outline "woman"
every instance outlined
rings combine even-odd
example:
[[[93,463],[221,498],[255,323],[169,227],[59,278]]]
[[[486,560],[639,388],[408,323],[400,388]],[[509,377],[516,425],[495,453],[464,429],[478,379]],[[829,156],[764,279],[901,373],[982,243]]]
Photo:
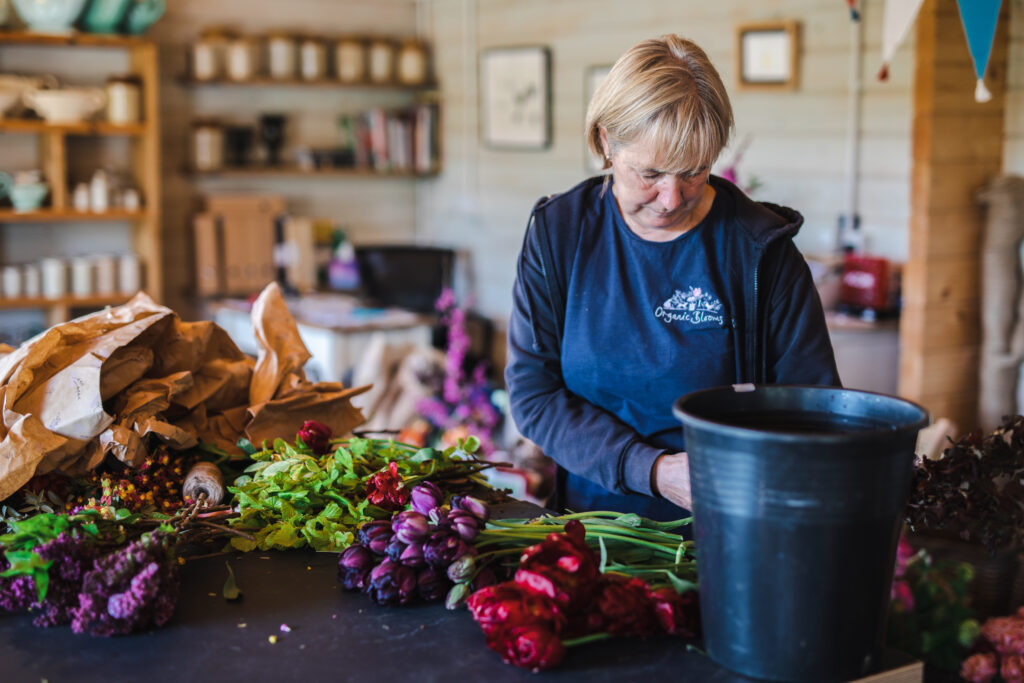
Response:
[[[791,241],[803,218],[790,208],[752,201],[728,181],[709,174],[733,128],[731,105],[718,73],[698,45],[672,34],[636,44],[619,59],[593,97],[587,114],[586,131],[590,151],[603,157],[610,176],[591,178],[567,192],[540,200],[533,211],[518,263],[509,333],[510,359],[505,373],[517,428],[560,464],[555,506],[577,511],[607,509],[633,512],[656,519],[678,519],[690,506],[689,476],[681,426],[670,410],[675,399],[693,390],[741,382],[838,385],[839,381],[822,307],[806,263]]]

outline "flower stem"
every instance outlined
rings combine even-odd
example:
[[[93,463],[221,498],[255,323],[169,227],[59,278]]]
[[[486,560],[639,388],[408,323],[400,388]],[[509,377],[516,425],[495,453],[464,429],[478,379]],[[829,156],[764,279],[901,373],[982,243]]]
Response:
[[[577,638],[563,640],[562,643],[565,647],[571,647],[610,638],[611,634],[604,632],[577,637]]]

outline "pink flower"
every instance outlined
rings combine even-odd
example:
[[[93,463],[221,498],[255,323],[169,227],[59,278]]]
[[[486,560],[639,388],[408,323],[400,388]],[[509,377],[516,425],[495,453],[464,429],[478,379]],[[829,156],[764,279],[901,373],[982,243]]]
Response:
[[[1004,656],[1000,668],[1000,674],[1006,683],[1024,683],[1024,658],[1019,654]]]
[[[901,578],[893,581],[891,589],[891,602],[898,606],[905,612],[912,612],[914,608],[915,604],[913,592],[909,584]]]
[[[960,672],[960,676],[971,683],[990,683],[998,672],[996,655],[993,653],[980,653],[970,657],[963,662]]]

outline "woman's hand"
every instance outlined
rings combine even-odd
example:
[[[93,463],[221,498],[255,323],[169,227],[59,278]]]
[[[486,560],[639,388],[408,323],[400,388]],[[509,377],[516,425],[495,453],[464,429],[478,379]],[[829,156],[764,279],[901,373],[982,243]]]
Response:
[[[656,494],[685,509],[690,510],[692,506],[688,460],[688,455],[684,452],[665,454],[658,457],[652,470],[652,489]]]

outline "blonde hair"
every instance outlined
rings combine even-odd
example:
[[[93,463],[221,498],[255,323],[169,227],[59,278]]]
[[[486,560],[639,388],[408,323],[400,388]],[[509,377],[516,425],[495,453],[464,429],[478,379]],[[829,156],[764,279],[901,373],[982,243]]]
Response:
[[[602,146],[601,129],[605,131],[612,152],[624,145],[645,139],[662,151],[665,167],[658,169],[671,173],[687,172],[710,167],[726,145],[733,127],[733,116],[730,102],[721,78],[703,50],[694,43],[676,35],[670,34],[638,43],[621,56],[596,91],[588,107],[585,127],[588,147],[597,157],[604,157],[604,168],[611,166]]]

